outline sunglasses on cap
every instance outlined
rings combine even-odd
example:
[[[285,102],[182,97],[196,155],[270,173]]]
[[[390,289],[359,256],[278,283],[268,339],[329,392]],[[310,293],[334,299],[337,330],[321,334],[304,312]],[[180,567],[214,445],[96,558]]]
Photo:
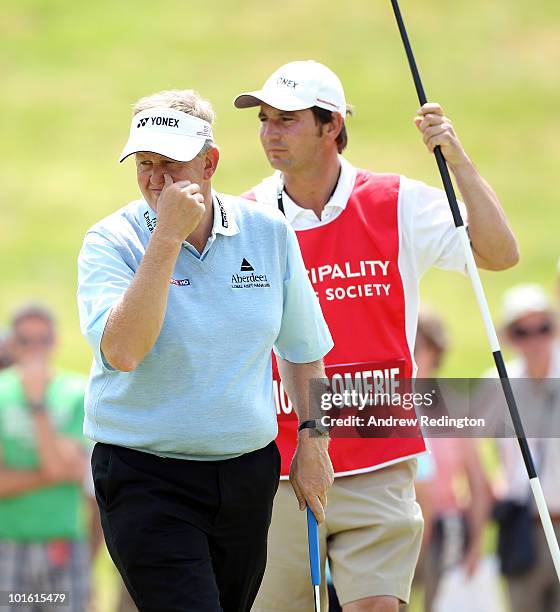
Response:
[[[510,333],[513,338],[520,339],[525,339],[530,337],[539,336],[547,336],[551,334],[554,329],[552,322],[548,321],[534,327],[527,327],[519,325],[513,325],[510,329]]]

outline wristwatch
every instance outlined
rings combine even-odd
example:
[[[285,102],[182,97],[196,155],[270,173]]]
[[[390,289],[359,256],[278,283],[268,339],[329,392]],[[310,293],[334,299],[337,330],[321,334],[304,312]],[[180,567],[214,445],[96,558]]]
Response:
[[[320,436],[329,437],[329,427],[322,423],[320,419],[313,419],[309,420],[306,420],[300,423],[298,427],[298,433],[304,429],[308,428],[313,430],[317,432]]]

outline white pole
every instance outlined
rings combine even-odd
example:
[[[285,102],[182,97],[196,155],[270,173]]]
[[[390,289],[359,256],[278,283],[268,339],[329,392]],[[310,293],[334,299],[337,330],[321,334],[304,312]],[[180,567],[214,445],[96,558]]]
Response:
[[[440,147],[436,145],[434,152],[455,225],[463,247],[468,271],[482,316],[493,355],[526,468],[537,507],[557,574],[560,581],[560,549],[555,534],[550,516],[527,441],[500,348],[496,332],[493,324],[468,237],[456,198],[448,167]],[[427,98],[399,6],[398,0],[391,0],[393,9],[411,72],[420,104],[427,104]]]

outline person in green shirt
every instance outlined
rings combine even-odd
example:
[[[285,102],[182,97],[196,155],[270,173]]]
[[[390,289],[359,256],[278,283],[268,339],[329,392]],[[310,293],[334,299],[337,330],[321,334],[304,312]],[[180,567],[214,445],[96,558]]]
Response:
[[[13,318],[10,333],[11,352],[14,360],[14,365],[0,372],[0,592],[5,599],[0,604],[17,606],[17,611],[56,609],[54,597],[47,597],[46,603],[36,603],[44,595],[65,594],[67,612],[84,611],[88,603],[90,574],[83,487],[87,460],[87,449],[82,435],[84,378],[76,374],[56,371],[52,368],[51,361],[56,342],[54,318],[48,310],[40,306],[32,305],[20,309]],[[22,607],[22,594],[28,603]]]
[[[8,367],[12,365],[12,361],[8,339],[8,334],[4,329],[0,329],[0,370]]]

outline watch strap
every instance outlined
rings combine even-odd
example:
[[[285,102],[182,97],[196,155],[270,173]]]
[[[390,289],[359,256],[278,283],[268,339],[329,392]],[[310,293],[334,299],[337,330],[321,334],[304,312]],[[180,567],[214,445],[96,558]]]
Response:
[[[323,436],[328,437],[329,435],[329,431],[328,427],[324,426],[319,419],[309,419],[311,420],[306,420],[300,423],[298,427],[298,432],[300,432],[304,429],[308,428],[314,430],[319,436]]]
[[[298,432],[303,430],[304,429],[308,428],[312,429],[316,429],[317,425],[316,426],[316,421],[313,419],[309,420],[305,420],[300,423],[298,427]]]

